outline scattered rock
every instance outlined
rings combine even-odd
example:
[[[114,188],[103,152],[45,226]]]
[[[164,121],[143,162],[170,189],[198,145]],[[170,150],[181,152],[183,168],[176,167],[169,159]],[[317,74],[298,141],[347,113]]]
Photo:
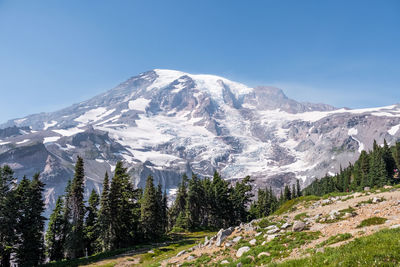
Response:
[[[255,259],[253,256],[249,255],[248,254],[247,258],[251,259],[253,262]]]
[[[333,220],[337,219],[337,217],[341,214],[336,210],[332,210],[329,214],[331,220]]]
[[[225,260],[224,260],[219,263],[223,265],[229,264],[229,261]]]
[[[267,242],[268,241],[263,241],[261,245],[264,246]]]
[[[375,214],[376,214],[380,212],[380,210],[376,210],[372,213]]]
[[[260,258],[263,256],[265,256],[269,257],[271,254],[267,252],[262,252],[260,253],[259,253],[257,257]]]
[[[372,203],[377,204],[375,203],[382,202],[382,199],[377,197],[374,197],[372,201]]]
[[[239,263],[235,266],[238,267],[242,267],[242,263]]]
[[[245,253],[249,251],[250,249],[250,247],[246,246],[239,248],[237,252],[236,253],[236,257],[239,258]]]
[[[285,222],[287,223],[284,223],[281,227],[281,229],[286,229],[290,227],[291,225],[292,224]]]
[[[225,245],[225,247],[231,247],[232,245],[230,242],[226,242]]]
[[[390,229],[396,229],[400,228],[400,224],[398,224],[390,226]]]
[[[188,256],[186,259],[186,260],[190,261],[195,259],[196,258],[192,255]]]
[[[249,244],[253,246],[256,244],[256,239],[253,239],[249,241]]]
[[[364,187],[364,191],[370,191],[370,187]]]
[[[394,187],[388,185],[384,185],[384,189],[390,189]]]
[[[176,256],[179,257],[185,254],[187,252],[184,250],[180,251]]]
[[[255,237],[257,237],[261,235],[262,233],[263,232],[259,232],[255,234]]]
[[[293,226],[293,231],[298,232],[302,231],[306,227],[305,223],[300,221],[296,221]]]
[[[232,241],[232,242],[237,243],[243,238],[242,236],[239,236],[235,237]]]
[[[342,218],[346,218],[345,219],[349,218],[353,216],[351,213],[346,212],[343,216]]]
[[[324,252],[324,248],[322,246],[321,248],[317,248],[316,251],[318,253],[323,253]]]
[[[225,230],[222,229],[218,232],[216,236],[217,236],[216,241],[216,246],[221,246],[223,242],[228,236],[232,234],[232,228],[229,228]]]
[[[152,250],[150,250],[146,253],[152,254],[156,253]]]
[[[276,229],[272,229],[267,231],[267,234],[274,234],[279,232],[281,230],[277,228]]]

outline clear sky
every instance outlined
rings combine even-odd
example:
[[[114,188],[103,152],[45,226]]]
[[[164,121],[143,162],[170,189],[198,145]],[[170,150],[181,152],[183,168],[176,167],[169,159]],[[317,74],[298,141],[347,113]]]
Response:
[[[354,108],[387,105],[400,102],[400,1],[334,0],[298,1],[278,0],[274,1],[194,0],[153,0],[133,1],[67,0],[63,1],[45,0],[28,1],[0,0],[0,122],[34,113],[45,111],[54,111],[89,98],[110,89],[130,77],[150,69],[159,68],[175,69],[195,73],[206,73],[219,75],[251,85],[275,85],[281,87],[289,97],[303,101],[323,102],[340,107],[344,106]]]

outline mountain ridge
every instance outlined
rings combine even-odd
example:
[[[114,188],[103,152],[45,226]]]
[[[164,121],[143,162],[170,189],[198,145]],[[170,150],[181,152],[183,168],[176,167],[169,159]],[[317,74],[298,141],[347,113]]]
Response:
[[[336,167],[354,161],[362,150],[371,148],[373,139],[382,144],[384,139],[393,144],[400,136],[400,105],[375,108],[350,110],[322,104],[301,103],[287,97],[280,88],[261,86],[252,88],[215,75],[193,74],[177,71],[154,69],[130,78],[114,88],[85,101],[54,112],[35,114],[12,120],[0,125],[0,131],[4,133],[0,139],[0,164],[9,164],[15,169],[18,177],[31,176],[34,171],[42,172],[42,178],[47,183],[46,198],[50,208],[57,195],[61,195],[67,181],[72,177],[73,165],[78,155],[83,156],[87,167],[86,180],[88,192],[93,188],[99,192],[104,173],[113,171],[118,160],[122,160],[128,168],[135,185],[141,187],[148,175],[153,175],[156,183],[161,183],[168,192],[173,193],[183,173],[195,172],[200,176],[210,176],[217,169],[224,178],[235,180],[250,175],[255,178],[255,185],[259,187],[270,186],[277,192],[286,184],[293,184],[299,178],[305,186],[315,178],[339,171]],[[23,157],[24,153],[31,151],[33,145],[33,157]]]

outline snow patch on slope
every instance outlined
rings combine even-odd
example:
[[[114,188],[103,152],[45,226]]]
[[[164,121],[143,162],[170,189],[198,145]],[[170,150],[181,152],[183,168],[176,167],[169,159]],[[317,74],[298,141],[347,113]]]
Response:
[[[57,121],[52,121],[50,122],[44,122],[44,126],[43,130],[47,130],[47,129],[56,125],[57,123]]]
[[[392,128],[388,130],[388,133],[391,135],[395,135],[398,131],[400,128],[400,124],[392,127],[390,127]]]
[[[145,111],[147,107],[151,100],[149,99],[141,98],[140,98],[133,100],[129,101],[128,105],[129,109],[134,110]]]

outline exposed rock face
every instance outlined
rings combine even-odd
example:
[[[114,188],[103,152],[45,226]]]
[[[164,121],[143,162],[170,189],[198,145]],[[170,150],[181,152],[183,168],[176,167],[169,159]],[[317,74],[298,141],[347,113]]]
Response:
[[[57,196],[63,193],[67,180],[72,177],[75,160],[78,155],[84,157],[87,195],[93,188],[99,191],[105,172],[112,173],[118,160],[123,160],[136,186],[144,186],[147,175],[153,175],[156,183],[160,183],[172,194],[184,173],[196,173],[200,176],[211,176],[216,169],[226,178],[236,181],[250,174],[255,180],[255,185],[260,187],[271,186],[276,193],[286,184],[294,183],[299,178],[305,186],[314,179],[338,171],[338,166],[345,166],[356,159],[363,149],[370,149],[374,138],[381,144],[384,138],[391,144],[400,138],[400,106],[396,106],[359,110],[336,109],[328,105],[320,104],[300,103],[285,96],[281,89],[270,87],[259,87],[253,88],[213,75],[196,75],[170,70],[153,70],[131,78],[105,93],[86,101],[52,113],[41,113],[10,121],[0,126],[0,164],[11,164],[19,178],[26,174],[29,178],[36,172],[41,172],[46,186],[46,199],[50,210]]]

